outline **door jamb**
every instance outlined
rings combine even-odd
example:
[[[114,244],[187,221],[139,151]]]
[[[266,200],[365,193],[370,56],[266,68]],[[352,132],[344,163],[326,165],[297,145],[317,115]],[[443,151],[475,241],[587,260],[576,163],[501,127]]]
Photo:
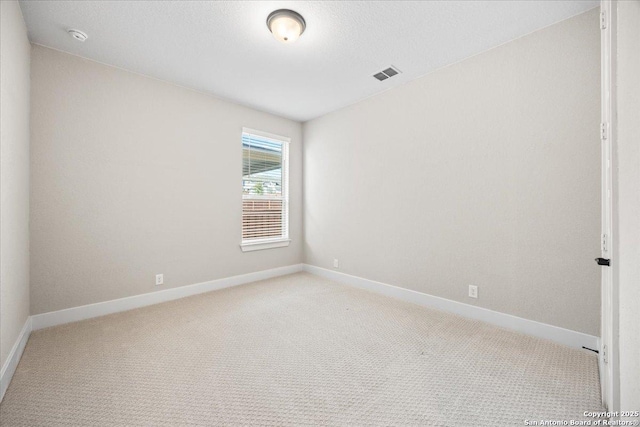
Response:
[[[616,0],[601,0],[600,11],[601,45],[601,121],[600,128],[602,160],[601,181],[602,226],[601,245],[601,258],[611,259],[611,267],[601,267],[601,340],[599,358],[602,404],[611,412],[619,409],[618,341],[617,296],[617,266],[614,242],[617,237],[615,215],[615,186],[613,171],[615,167],[616,107],[615,61],[616,49]]]

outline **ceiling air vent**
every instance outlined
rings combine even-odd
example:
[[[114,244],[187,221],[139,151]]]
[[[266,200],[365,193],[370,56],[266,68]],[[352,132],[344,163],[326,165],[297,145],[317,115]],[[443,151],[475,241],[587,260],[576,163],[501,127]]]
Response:
[[[375,74],[374,75],[374,76],[377,80],[382,81],[394,76],[400,73],[400,71],[396,68],[392,66],[382,71]]]

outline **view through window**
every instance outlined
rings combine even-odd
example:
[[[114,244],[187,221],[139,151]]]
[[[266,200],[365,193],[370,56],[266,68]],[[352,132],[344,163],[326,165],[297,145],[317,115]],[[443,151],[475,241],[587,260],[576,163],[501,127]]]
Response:
[[[288,141],[243,132],[242,137],[243,159],[243,182],[242,243],[247,244],[288,239],[288,195],[287,180],[288,158]]]

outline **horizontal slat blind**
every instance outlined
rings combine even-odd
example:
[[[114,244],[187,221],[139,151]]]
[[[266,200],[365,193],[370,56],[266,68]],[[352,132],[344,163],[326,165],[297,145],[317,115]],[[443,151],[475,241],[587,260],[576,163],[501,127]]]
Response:
[[[286,177],[288,157],[286,142],[247,133],[242,133],[243,157],[243,200],[242,223],[242,237],[243,243],[259,242],[261,240],[268,240],[288,238],[288,197],[286,185],[287,181]]]

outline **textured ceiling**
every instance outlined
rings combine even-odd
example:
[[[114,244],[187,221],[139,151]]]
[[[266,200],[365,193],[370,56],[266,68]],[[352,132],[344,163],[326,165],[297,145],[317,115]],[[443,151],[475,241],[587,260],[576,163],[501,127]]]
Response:
[[[32,42],[213,94],[222,98],[299,121],[309,120],[411,80],[427,73],[597,6],[599,1],[566,1],[371,1],[367,2],[275,1],[20,1]],[[303,14],[308,28],[296,44],[285,45],[275,41],[264,23],[269,12],[280,8],[290,8]],[[381,83],[371,76],[390,65],[396,66],[403,73]],[[66,33],[67,28],[76,28],[88,33],[89,39],[81,44]]]

